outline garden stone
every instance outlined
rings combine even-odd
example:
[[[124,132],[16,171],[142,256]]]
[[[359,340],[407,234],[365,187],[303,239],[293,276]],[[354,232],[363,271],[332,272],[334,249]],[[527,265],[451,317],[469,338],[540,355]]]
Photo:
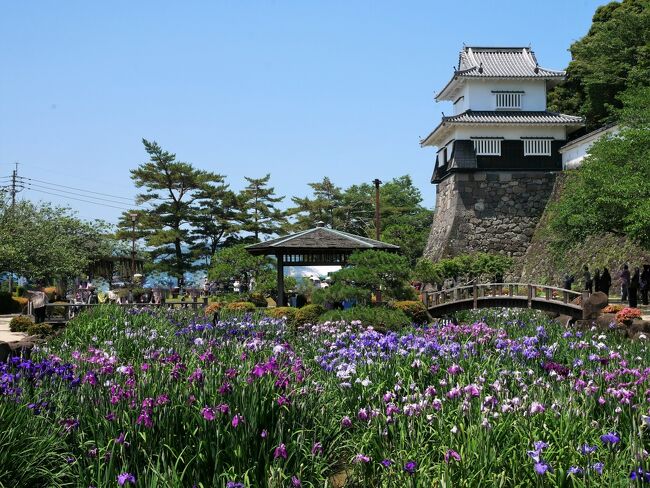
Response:
[[[599,330],[609,330],[612,323],[616,324],[616,314],[610,313],[606,314],[603,314],[596,318],[596,325]]]
[[[0,362],[4,362],[11,357],[22,356],[26,358],[30,357],[32,349],[37,342],[37,338],[27,337],[26,339],[12,342],[0,342]]]
[[[608,303],[608,297],[605,293],[601,292],[596,292],[591,294],[583,306],[585,318],[597,318],[601,311]]]

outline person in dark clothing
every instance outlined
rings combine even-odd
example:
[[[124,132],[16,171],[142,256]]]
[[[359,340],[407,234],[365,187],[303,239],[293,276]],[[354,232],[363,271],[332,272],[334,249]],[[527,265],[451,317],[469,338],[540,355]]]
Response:
[[[587,265],[585,265],[583,269],[584,290],[589,291],[589,293],[592,293],[593,289],[593,283],[592,278]]]
[[[596,269],[594,273],[594,280],[593,278],[594,286],[594,291],[597,292],[602,291],[601,288],[602,284],[601,282],[602,278],[601,277],[600,270]]]
[[[629,303],[630,307],[637,307],[638,303],[638,299],[637,294],[639,288],[640,282],[640,271],[638,267],[634,269],[634,273],[631,278],[628,291],[629,293]]]
[[[605,294],[609,295],[609,291],[611,286],[611,280],[612,282],[611,276],[608,270],[608,268],[604,268],[601,278],[600,291],[604,292]]]
[[[627,264],[625,264],[620,274],[621,288],[621,298],[622,302],[626,302],[628,299],[628,290],[630,282],[630,274],[629,269]]]
[[[648,296],[650,291],[650,264],[644,264],[643,268],[643,272],[641,273],[640,286],[642,302],[645,306],[649,304]]]
[[[572,275],[566,274],[564,277],[563,287],[567,290],[571,290],[572,284],[574,282],[574,278]]]

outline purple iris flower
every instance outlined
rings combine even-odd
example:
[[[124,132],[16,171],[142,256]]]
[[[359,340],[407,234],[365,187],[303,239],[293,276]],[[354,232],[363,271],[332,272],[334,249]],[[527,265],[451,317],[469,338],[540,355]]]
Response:
[[[134,475],[130,473],[126,472],[125,472],[118,475],[117,478],[118,484],[123,487],[126,483],[135,485],[136,483],[136,479]]]
[[[411,475],[414,474],[417,468],[417,463],[414,461],[408,461],[404,466],[404,470]]]
[[[351,418],[350,420],[349,416],[344,416],[341,421],[342,428],[343,427],[347,428],[351,427],[352,423]]]
[[[311,450],[311,454],[314,455],[319,455],[323,453],[323,449],[322,444],[321,442],[318,442],[314,443]]]
[[[287,452],[286,447],[284,443],[282,443],[274,449],[274,459],[281,457],[285,459],[287,458]]]
[[[299,478],[295,476],[292,476],[291,480],[293,488],[294,487],[300,487],[302,486],[301,482]]]
[[[600,475],[602,475],[604,465],[602,462],[599,462],[592,464],[591,468],[595,471]]]
[[[591,446],[587,444],[584,444],[580,449],[581,454],[586,455],[590,454],[596,451],[597,450],[597,446]]]
[[[240,482],[230,481],[226,483],[226,488],[244,488],[244,484]]]
[[[601,436],[600,438],[603,443],[607,445],[614,445],[620,442],[620,437],[615,432],[611,432]]]
[[[575,466],[571,466],[568,470],[567,472],[569,475],[580,476],[584,473],[583,469],[579,467]]]
[[[449,449],[446,453],[445,452],[444,459],[445,463],[449,463],[452,460],[459,462],[461,461],[461,457],[459,453],[454,450]]]
[[[545,473],[551,469],[551,468],[546,462],[542,461],[538,462],[536,462],[534,466],[535,472],[540,475],[544,475]]]
[[[380,462],[384,467],[390,467],[393,463],[393,461],[389,459],[385,459]]]

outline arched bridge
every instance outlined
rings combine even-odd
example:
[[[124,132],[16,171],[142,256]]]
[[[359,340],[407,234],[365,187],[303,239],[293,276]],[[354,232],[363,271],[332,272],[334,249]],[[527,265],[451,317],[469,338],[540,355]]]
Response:
[[[581,304],[586,302],[589,292],[580,292],[543,285],[516,283],[488,283],[457,287],[440,291],[424,292],[421,297],[430,314],[435,317],[443,317],[462,310],[499,307],[516,308],[526,308],[558,313],[570,316],[576,319],[584,319],[584,311]]]

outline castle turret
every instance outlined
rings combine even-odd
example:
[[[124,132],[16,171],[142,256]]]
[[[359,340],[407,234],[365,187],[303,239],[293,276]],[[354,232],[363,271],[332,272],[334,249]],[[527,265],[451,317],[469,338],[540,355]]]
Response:
[[[474,251],[497,252],[513,256],[523,255],[553,187],[556,172],[562,170],[562,159],[558,149],[565,143],[569,134],[584,125],[581,117],[546,111],[546,91],[563,80],[566,73],[540,67],[531,48],[513,47],[503,48],[466,46],[460,53],[458,64],[451,79],[436,96],[436,100],[453,102],[453,115],[444,115],[438,126],[421,142],[421,147],[437,147],[435,166],[431,181],[437,185],[436,212],[425,255],[434,259]]]

